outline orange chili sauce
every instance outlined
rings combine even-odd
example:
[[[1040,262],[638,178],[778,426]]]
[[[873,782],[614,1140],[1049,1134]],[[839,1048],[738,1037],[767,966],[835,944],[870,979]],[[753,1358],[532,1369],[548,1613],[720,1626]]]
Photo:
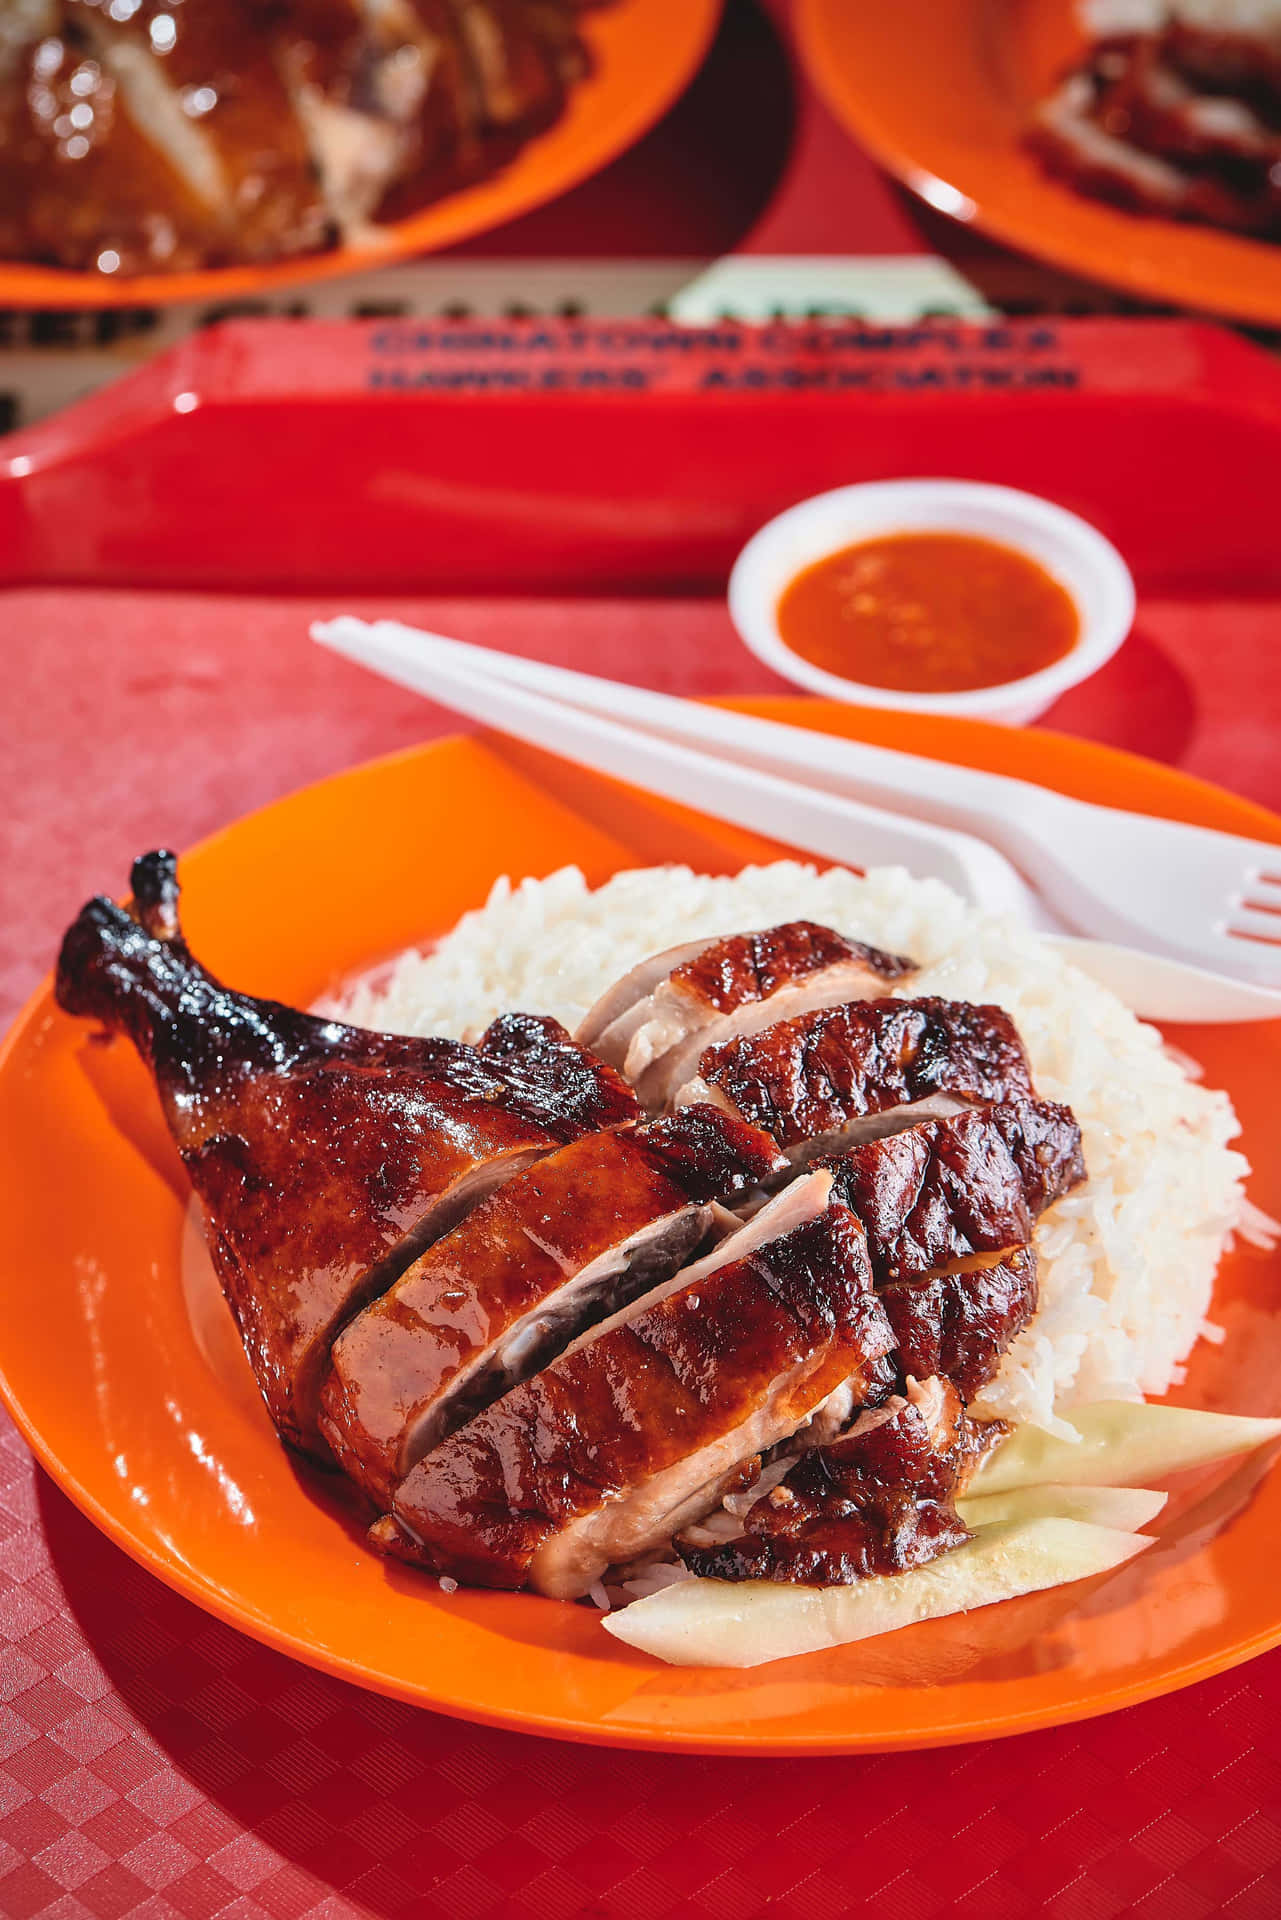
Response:
[[[970,535],[924,532],[878,537],[840,550],[807,567],[784,589],[776,608],[781,639],[795,654],[834,675],[887,689],[927,693],[981,689],[1022,678],[1066,656],[1079,636],[1079,616],[1071,596],[1037,562],[1003,544]]]

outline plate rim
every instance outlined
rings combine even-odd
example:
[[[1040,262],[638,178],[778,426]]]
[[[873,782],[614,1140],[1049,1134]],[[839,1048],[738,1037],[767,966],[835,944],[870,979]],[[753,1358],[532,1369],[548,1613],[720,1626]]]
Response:
[[[402,1679],[317,1645],[265,1616],[250,1614],[194,1569],[165,1556],[115,1517],[59,1458],[57,1446],[41,1433],[10,1380],[0,1346],[0,1399],[41,1468],[91,1524],[163,1584],[237,1631],[309,1667],[363,1688],[464,1722],[609,1748],[702,1755],[814,1758],[935,1749],[1068,1725],[1165,1696],[1236,1667],[1281,1644],[1281,1607],[1269,1627],[1136,1681],[1120,1681],[1053,1708],[1035,1704],[950,1722],[939,1729],[908,1728],[900,1737],[890,1732],[787,1734],[649,1728],[576,1719],[538,1708],[520,1707],[505,1711],[473,1704],[460,1695],[443,1697],[420,1682]],[[1206,805],[1211,800],[1252,818],[1281,842],[1281,815],[1216,784],[1102,742],[1041,728],[1019,731],[1049,737],[1081,761],[1131,765],[1169,777],[1170,788]],[[358,762],[296,787],[190,844],[188,855],[208,852],[246,826],[316,790],[446,752],[477,735],[451,733]],[[793,695],[725,696],[713,703],[778,714],[796,721],[840,718],[852,711],[846,704]],[[22,1005],[0,1042],[0,1078],[9,1073],[12,1058],[53,1005],[51,972]],[[994,723],[946,718],[931,725],[931,733],[1006,740],[1012,731]],[[891,725],[905,716],[854,710],[860,723]]]
[[[0,258],[0,302],[21,311],[54,308],[84,311],[150,306],[169,307],[263,296],[315,281],[358,275],[457,246],[530,213],[587,181],[643,138],[676,103],[704,64],[721,22],[727,0],[619,0],[614,10],[584,12],[580,29],[594,55],[610,62],[625,60],[628,47],[639,39],[662,49],[673,24],[682,30],[677,57],[667,56],[647,87],[605,121],[575,128],[573,91],[560,118],[528,140],[511,160],[481,180],[459,187],[379,230],[377,244],[335,246],[324,251],[265,262],[193,269],[181,274],[148,273],[113,282],[86,271]],[[616,36],[623,44],[611,52],[609,42]],[[547,168],[549,141],[553,163]],[[591,86],[591,74],[579,86]]]
[[[911,151],[914,137],[897,122],[884,97],[873,103],[833,52],[832,38],[841,27],[855,32],[857,16],[839,0],[796,0],[793,29],[803,65],[823,100],[848,135],[911,192],[964,229],[972,228],[1033,259],[1130,295],[1218,317],[1271,326],[1281,325],[1281,245],[1206,225],[1127,213],[1044,175],[1033,208],[1023,215],[1007,215],[1000,204],[970,194],[954,166],[940,172]],[[1194,263],[1189,267],[1131,266],[1124,245],[1089,247],[1084,252],[1072,242],[1073,223],[1067,223],[1068,242],[1059,241],[1060,216],[1065,206],[1087,218],[1107,218],[1114,243],[1137,231],[1148,236],[1165,230],[1197,254],[1204,243],[1240,263],[1230,292],[1219,283],[1223,262],[1206,261],[1203,271]],[[930,188],[942,188],[975,209],[968,217],[933,200]],[[1272,270],[1260,276],[1271,284],[1271,294],[1252,295],[1250,282],[1261,266]]]

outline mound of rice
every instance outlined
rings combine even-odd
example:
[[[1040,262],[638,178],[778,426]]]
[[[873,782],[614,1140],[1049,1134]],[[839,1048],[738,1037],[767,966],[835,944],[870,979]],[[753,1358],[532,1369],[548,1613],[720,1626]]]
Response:
[[[497,882],[484,908],[467,914],[432,952],[410,952],[324,1009],[362,1024],[393,1031],[473,1037],[496,1013],[513,1007],[553,1014],[571,1028],[609,983],[647,955],[684,941],[806,917],[918,961],[924,972],[902,991],[1002,1004],[1017,1021],[1042,1097],[1071,1104],[1081,1124],[1089,1181],[1054,1209],[1037,1231],[1041,1292],[1036,1319],[1012,1345],[978,1412],[1055,1427],[1055,1407],[1164,1392],[1199,1335],[1218,1332],[1206,1322],[1217,1263],[1232,1232],[1249,1215],[1243,1187],[1249,1164],[1228,1146],[1240,1130],[1228,1096],[1199,1086],[1157,1033],[1023,926],[975,911],[943,884],[896,869],[873,870],[866,877],[782,861],[717,878],[674,867],[623,872],[594,892],[572,867],[541,881]]]

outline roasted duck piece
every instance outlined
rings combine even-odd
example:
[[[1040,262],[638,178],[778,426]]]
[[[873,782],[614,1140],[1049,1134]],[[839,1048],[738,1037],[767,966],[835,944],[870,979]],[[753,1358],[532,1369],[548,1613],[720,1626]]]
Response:
[[[793,1433],[842,1380],[854,1378],[859,1399],[883,1397],[889,1383],[884,1364],[893,1336],[872,1286],[862,1229],[845,1207],[827,1204],[830,1176],[817,1173],[797,1182],[742,1230],[754,1249],[737,1258],[735,1238],[663,1288],[583,1336],[541,1374],[514,1390],[421,1460],[397,1490],[391,1520],[371,1536],[385,1548],[462,1580],[571,1598],[585,1594],[609,1567],[645,1553],[712,1509],[745,1460]]]
[[[532,130],[555,118],[563,102],[567,72],[560,57],[540,28],[537,13],[521,0],[446,0],[447,11],[453,18],[477,94],[482,122],[490,128]]]
[[[432,47],[407,10],[364,11],[357,0],[293,0],[291,5],[256,6],[253,0],[189,0],[176,10],[153,0],[111,9],[81,0],[33,0],[0,68],[0,250],[65,265],[117,273],[175,270],[236,259],[253,260],[311,251],[328,244],[341,226],[369,216],[428,86]],[[384,109],[378,95],[394,74],[400,87],[399,117]],[[357,108],[350,100],[356,72],[363,72],[365,97]]]
[[[718,1202],[733,1200],[778,1168],[782,1159],[770,1138],[712,1108],[692,1107],[638,1130],[585,1135],[543,1158],[487,1197],[349,1324],[334,1346],[323,1398],[322,1428],[342,1466],[384,1508],[397,1482],[441,1439],[554,1357],[578,1332],[673,1275],[713,1232]]]
[[[884,995],[916,971],[913,962],[849,940],[831,929],[806,921],[795,921],[757,932],[736,934],[673,949],[642,962],[604,995],[582,1021],[576,1036],[625,1073],[649,1111],[660,1109],[689,1078],[703,1050],[818,1008]]]
[[[1006,1431],[997,1422],[988,1427],[967,1418],[954,1385],[935,1378],[908,1382],[906,1393],[862,1414],[848,1433],[830,1445],[805,1450],[784,1477],[745,1509],[740,1531],[725,1539],[723,1526],[690,1527],[674,1541],[680,1556],[695,1574],[722,1580],[768,1580],[818,1586],[849,1584],[868,1576],[897,1573],[923,1564],[969,1537],[953,1501],[984,1451]]]
[[[227,990],[195,961],[179,931],[175,857],[159,851],[134,864],[132,913],[101,897],[86,906],[65,936],[55,981],[59,1005],[129,1035],[155,1077],[168,1123],[204,1210],[213,1258],[267,1405],[284,1438],[325,1457],[317,1425],[319,1391],[332,1340],[347,1319],[386,1286],[419,1252],[503,1180],[581,1133],[627,1125],[637,1117],[634,1096],[615,1072],[577,1046],[555,1022],[517,1014],[497,1019],[476,1048],[443,1039],[411,1039],[352,1028]]]
[[[704,1051],[697,1076],[676,1094],[677,1104],[708,1100],[772,1134],[792,1161],[804,1160],[965,1108],[1033,1096],[1029,1066],[1013,1023],[1001,1008],[933,998],[867,1001],[816,1011]]]
[[[1068,1107],[1029,1100],[1015,1100],[925,1121],[819,1162],[833,1172],[834,1193],[857,1214],[867,1233],[869,1252],[878,1285],[919,1278],[976,1254],[995,1254],[1027,1243],[1039,1214],[1086,1178],[1078,1124]],[[951,1371],[944,1366],[929,1366],[917,1374]]]
[[[951,1381],[968,1404],[995,1375],[1007,1347],[1032,1318],[1038,1299],[1037,1259],[1031,1247],[1011,1247],[1001,1252],[978,1254],[922,1278],[898,1281],[881,1288],[880,1297],[895,1335],[899,1373],[923,1379],[937,1374]]]
[[[372,220],[396,218],[504,163],[528,137],[558,116],[569,86],[587,67],[573,0],[185,0],[177,7],[168,0],[12,0],[0,9],[0,253],[114,275],[263,260],[315,251],[339,238],[361,239]]]
[[[832,1170],[835,1194],[855,1211],[865,1228],[872,1268],[897,1340],[900,1374],[923,1379],[937,1374],[953,1381],[967,1403],[991,1380],[1008,1345],[1033,1316],[1037,1302],[1037,1266],[1029,1241],[1039,1214],[1085,1179],[1079,1128],[1069,1108],[1031,1100],[1015,1100],[929,1120],[816,1163]]]
[[[1027,138],[1050,172],[1066,179],[1082,191],[1138,212],[1204,222],[1273,239],[1281,238],[1281,6],[1259,5],[1215,21],[1204,8],[1179,2],[1133,9],[1106,0],[1083,9],[1096,36],[1083,58],[1037,111]]]

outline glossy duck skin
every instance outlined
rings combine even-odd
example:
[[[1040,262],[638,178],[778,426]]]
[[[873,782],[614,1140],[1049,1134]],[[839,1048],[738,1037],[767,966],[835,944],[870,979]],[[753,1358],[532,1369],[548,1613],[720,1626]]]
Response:
[[[668,980],[675,989],[725,1014],[750,1004],[771,1002],[778,995],[841,967],[853,967],[886,985],[916,971],[913,961],[859,942],[852,942],[835,930],[802,919],[760,931],[729,936],[714,943],[673,971]]]
[[[319,1387],[331,1340],[342,1324],[495,1183],[580,1133],[632,1123],[635,1099],[617,1075],[580,1049],[552,1022],[516,1014],[495,1022],[476,1050],[453,1041],[382,1035],[328,1021],[223,988],[191,956],[178,928],[175,856],[156,852],[135,864],[133,915],[102,897],[89,903],[65,936],[55,984],[59,1005],[129,1036],[153,1072],[168,1123],[205,1212],[214,1261],[270,1412],[283,1438],[327,1458],[317,1425]]]
[[[341,1466],[385,1509],[394,1486],[434,1444],[548,1361],[583,1329],[672,1275],[705,1239],[713,1224],[713,1202],[732,1200],[776,1170],[781,1158],[770,1138],[710,1108],[693,1107],[639,1130],[582,1136],[514,1177],[425,1252],[386,1293],[353,1320],[335,1344],[323,1396],[322,1428]]]
[[[966,1111],[921,1123],[815,1163],[832,1171],[835,1193],[858,1215],[868,1235],[869,1251],[878,1285],[919,1278],[976,1254],[995,1254],[1027,1242],[1039,1214],[1086,1178],[1078,1124],[1068,1107],[1036,1101],[1015,1101]]]
[[[932,998],[864,1001],[811,1013],[703,1052],[697,1077],[678,1093],[678,1103],[709,1099],[773,1135],[791,1159],[802,1159],[860,1139],[875,1137],[964,1106],[1008,1101],[1033,1094],[1030,1070],[1015,1027],[1002,1008]]]
[[[730,1581],[759,1580],[818,1586],[849,1584],[870,1576],[894,1574],[922,1565],[970,1537],[952,1502],[979,1455],[997,1434],[968,1421],[953,1386],[933,1379],[879,1409],[865,1414],[839,1441],[805,1452],[786,1477],[747,1510],[739,1537],[717,1542],[695,1527],[675,1542],[684,1562],[697,1575]]]
[[[873,1289],[862,1230],[847,1209],[833,1204],[792,1231],[608,1324],[493,1406],[420,1462],[398,1490],[393,1508],[401,1533],[391,1548],[463,1581],[574,1598],[586,1592],[609,1564],[639,1555],[712,1507],[743,1459],[789,1435],[841,1381],[866,1369],[868,1391],[884,1392],[882,1358],[893,1344],[889,1325]]]
[[[914,972],[913,962],[849,940],[834,930],[809,921],[794,921],[758,931],[734,934],[653,957],[636,968],[598,1002],[580,1026],[578,1037],[624,1071],[649,1111],[660,1109],[692,1073],[704,1048],[821,1007],[883,995]]]
[[[1001,1253],[979,1255],[922,1279],[895,1282],[883,1288],[880,1297],[895,1334],[900,1375],[923,1379],[937,1374],[950,1380],[968,1404],[994,1376],[1006,1349],[1035,1313],[1038,1296],[1036,1253],[1029,1247],[1013,1247]]]

